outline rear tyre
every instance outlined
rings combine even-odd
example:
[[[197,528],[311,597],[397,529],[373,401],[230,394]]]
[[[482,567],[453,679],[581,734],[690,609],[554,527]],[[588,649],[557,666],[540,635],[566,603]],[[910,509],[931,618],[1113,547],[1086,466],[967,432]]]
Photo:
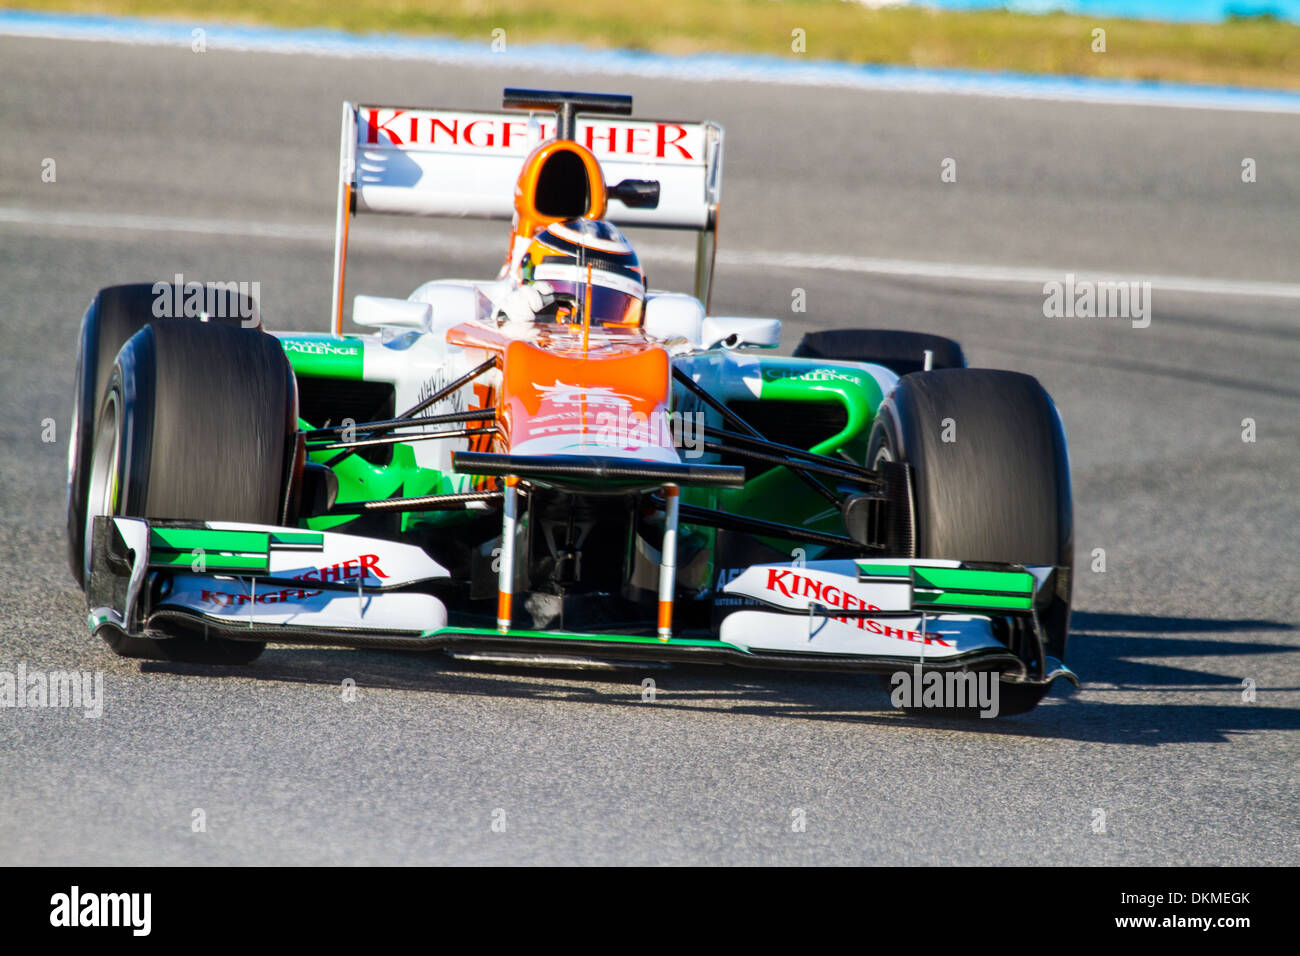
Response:
[[[284,521],[289,490],[301,477],[301,462],[296,454],[297,397],[293,372],[276,339],[259,331],[198,323],[160,322],[148,324],[128,341],[116,359],[100,412],[89,473],[85,536],[97,515],[278,524]],[[248,663],[260,654],[265,644],[192,635],[158,640],[117,636],[107,642],[121,656],[203,663]]]
[[[924,370],[924,352],[932,352],[931,369],[965,368],[966,360],[960,345],[951,339],[932,334],[907,331],[849,329],[834,329],[805,334],[792,354],[796,357],[815,358],[834,360],[867,362],[887,367],[900,376]]]
[[[1036,378],[1016,372],[979,369],[951,369],[905,375],[880,408],[869,439],[868,462],[874,468],[883,460],[907,462],[912,469],[915,557],[1061,566],[1053,603],[1040,618],[1046,638],[1046,654],[1063,661],[1069,622],[1073,553],[1072,500],[1064,430],[1054,404]],[[1031,710],[1047,692],[1047,686],[1001,682],[1000,713],[1009,714]]]
[[[67,493],[68,564],[79,586],[85,588],[85,523],[87,490],[94,426],[118,352],[123,344],[148,323],[159,319],[154,311],[180,313],[177,318],[184,319],[185,288],[166,283],[138,283],[102,288],[93,299],[81,322],[69,446]],[[204,286],[204,305],[216,313],[205,322],[261,327],[256,303],[235,290]],[[188,321],[198,321],[200,317],[190,316]]]

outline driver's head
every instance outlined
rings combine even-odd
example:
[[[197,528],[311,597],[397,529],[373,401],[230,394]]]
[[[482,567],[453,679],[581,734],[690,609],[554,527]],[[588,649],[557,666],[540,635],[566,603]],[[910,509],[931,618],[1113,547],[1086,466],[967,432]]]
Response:
[[[566,317],[569,322],[583,321],[582,311],[589,297],[592,324],[636,328],[642,321],[646,285],[643,271],[631,245],[613,224],[602,220],[572,219],[551,225],[538,232],[522,258],[520,274],[524,282],[546,282],[559,297],[570,301],[573,311]]]

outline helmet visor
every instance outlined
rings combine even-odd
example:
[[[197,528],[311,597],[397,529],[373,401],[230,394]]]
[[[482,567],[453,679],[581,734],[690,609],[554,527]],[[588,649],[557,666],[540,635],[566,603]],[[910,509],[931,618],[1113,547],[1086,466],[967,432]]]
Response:
[[[592,325],[635,327],[640,325],[643,312],[644,292],[642,284],[635,279],[598,269],[590,270],[590,285],[587,280],[588,271],[572,265],[551,265],[544,263],[538,265],[533,276],[534,280],[547,282],[558,296],[570,298],[574,304],[574,311],[568,320],[577,323],[584,321],[583,309],[589,308]]]

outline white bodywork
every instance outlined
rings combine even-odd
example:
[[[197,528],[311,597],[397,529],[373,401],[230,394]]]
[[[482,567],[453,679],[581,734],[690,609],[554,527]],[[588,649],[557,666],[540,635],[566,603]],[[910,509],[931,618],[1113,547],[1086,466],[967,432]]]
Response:
[[[809,612],[800,614],[750,609],[736,611],[724,618],[719,636],[722,641],[750,650],[875,656],[920,661],[950,658],[983,649],[1006,649],[993,635],[987,618],[968,614],[900,614],[911,610],[911,587],[908,581],[861,581],[854,560],[809,562],[805,565],[757,565],[744,570],[723,587],[724,594],[749,598],[777,608]],[[893,613],[881,617],[833,617],[833,607],[857,614],[870,609]],[[957,568],[957,561],[913,561],[908,564]]]
[[[180,608],[220,622],[330,629],[353,628],[418,634],[447,625],[447,610],[434,595],[413,592],[375,593],[374,588],[389,589],[449,577],[449,571],[416,546],[388,540],[324,531],[321,550],[271,550],[267,577],[300,580],[301,587],[272,584],[230,574],[219,575],[178,573],[172,577],[170,589],[157,604],[156,609]],[[214,530],[277,531],[277,527],[213,521],[205,524]],[[333,584],[357,584],[355,592],[312,587],[321,581]]]

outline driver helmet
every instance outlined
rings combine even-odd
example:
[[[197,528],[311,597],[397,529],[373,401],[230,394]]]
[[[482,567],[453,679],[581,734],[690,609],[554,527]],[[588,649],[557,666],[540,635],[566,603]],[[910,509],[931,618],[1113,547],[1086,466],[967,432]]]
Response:
[[[637,328],[642,322],[646,289],[645,276],[632,246],[613,224],[603,220],[572,219],[547,226],[535,235],[520,261],[520,277],[524,283],[547,283],[558,299],[569,306],[568,314],[558,316],[562,320],[581,324],[588,297],[592,324],[610,327]]]

